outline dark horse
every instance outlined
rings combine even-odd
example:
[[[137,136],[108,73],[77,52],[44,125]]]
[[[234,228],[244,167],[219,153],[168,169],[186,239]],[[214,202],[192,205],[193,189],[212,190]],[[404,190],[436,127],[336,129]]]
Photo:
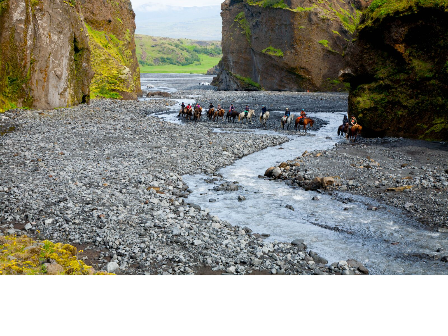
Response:
[[[343,135],[348,133],[349,124],[347,123],[344,124],[346,125],[340,125],[338,129],[338,136],[343,136]]]
[[[233,119],[233,122],[235,122],[235,120],[239,115],[239,113],[235,111],[228,111],[226,117],[227,121],[230,122],[230,119]]]
[[[314,120],[310,118],[304,118],[298,117],[295,121],[295,130],[298,131],[296,130],[300,131],[300,125],[303,125],[305,133],[307,132],[307,125],[310,125],[310,128],[313,127],[314,124]]]

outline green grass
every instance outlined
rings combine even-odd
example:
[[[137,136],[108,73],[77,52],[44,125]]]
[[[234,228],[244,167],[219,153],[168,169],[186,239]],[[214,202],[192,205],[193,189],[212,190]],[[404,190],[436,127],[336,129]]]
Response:
[[[196,62],[191,65],[182,66],[176,65],[170,65],[148,66],[141,66],[140,69],[141,73],[185,73],[204,74],[210,69],[217,65],[221,59],[218,57],[212,57],[205,55],[199,55],[200,63]]]

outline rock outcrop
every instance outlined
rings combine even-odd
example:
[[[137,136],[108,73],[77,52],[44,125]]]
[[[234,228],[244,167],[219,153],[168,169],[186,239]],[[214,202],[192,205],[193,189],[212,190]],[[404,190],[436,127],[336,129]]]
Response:
[[[80,8],[75,1],[72,6],[61,0],[42,0],[38,1],[26,0],[19,1],[3,0],[0,4],[0,110],[18,107],[34,107],[42,109],[73,105],[90,101],[89,86],[93,73],[90,67],[90,52],[88,40],[83,21],[79,16]]]
[[[91,98],[100,97],[134,99],[140,91],[139,72],[133,36],[135,31],[134,14],[129,0],[103,1],[72,0],[68,1],[58,0],[0,0],[0,112],[11,108],[24,107],[46,109],[76,105],[89,102]]]
[[[82,10],[89,36],[92,59],[91,64],[95,74],[92,80],[91,89],[91,94],[92,98],[113,98],[136,99],[141,90],[140,83],[140,73],[139,66],[136,55],[136,48],[134,39],[135,25],[135,14],[130,0],[105,0],[101,1],[83,0],[77,0],[81,5]]]
[[[389,2],[375,0],[365,12],[358,29],[355,40],[348,50],[347,54],[348,64],[342,75],[343,79],[351,84],[349,100],[349,113],[357,117],[366,136],[383,136],[387,135],[436,140],[448,140],[448,0],[433,1],[409,0],[400,0]]]
[[[258,1],[240,0],[226,0],[222,5],[223,31],[223,58],[219,66],[219,74],[212,83],[222,90],[252,90],[327,91],[339,90],[345,88],[338,80],[339,71],[344,67],[343,53],[359,19],[360,13],[355,5],[362,6],[365,1],[353,0],[348,1],[332,0],[325,1],[313,0]]]

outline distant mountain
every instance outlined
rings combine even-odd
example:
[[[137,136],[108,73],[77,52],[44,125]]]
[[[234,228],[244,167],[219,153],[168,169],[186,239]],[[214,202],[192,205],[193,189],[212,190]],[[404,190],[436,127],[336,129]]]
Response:
[[[148,11],[143,7],[135,8],[136,18],[137,34],[165,37],[178,38],[183,38],[208,41],[213,40],[221,40],[222,36],[222,20],[220,14],[221,10],[221,6],[207,6],[203,7],[168,7],[165,9],[154,11]]]

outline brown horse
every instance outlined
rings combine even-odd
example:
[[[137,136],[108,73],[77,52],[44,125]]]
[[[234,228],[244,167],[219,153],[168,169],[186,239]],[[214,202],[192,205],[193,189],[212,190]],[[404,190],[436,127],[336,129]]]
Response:
[[[228,111],[226,117],[227,121],[230,122],[230,119],[233,119],[233,122],[235,122],[235,120],[239,115],[239,113],[235,111]]]
[[[310,125],[310,128],[312,128],[314,124],[314,120],[310,118],[305,117],[305,118],[298,117],[295,121],[295,130],[300,132],[300,125],[303,125],[305,133],[307,132],[307,125]]]
[[[195,121],[199,121],[201,120],[202,108],[197,106],[194,109],[194,116],[193,120]]]
[[[223,109],[219,109],[219,110],[217,109],[214,114],[213,117],[213,121],[217,121],[219,117],[220,118],[222,119],[223,122],[225,114],[225,110]]]
[[[187,120],[191,120],[193,116],[193,109],[191,108],[187,109],[185,109],[185,116]]]
[[[338,129],[338,136],[341,136],[348,133],[348,129],[349,127],[348,123],[345,123],[345,125],[340,125]]]
[[[362,130],[362,126],[356,124],[350,128],[347,134],[347,139],[352,140],[355,142],[360,134],[361,134]]]
[[[209,120],[211,120],[213,117],[215,113],[215,109],[214,108],[210,108],[212,109],[209,109],[207,115]]]

